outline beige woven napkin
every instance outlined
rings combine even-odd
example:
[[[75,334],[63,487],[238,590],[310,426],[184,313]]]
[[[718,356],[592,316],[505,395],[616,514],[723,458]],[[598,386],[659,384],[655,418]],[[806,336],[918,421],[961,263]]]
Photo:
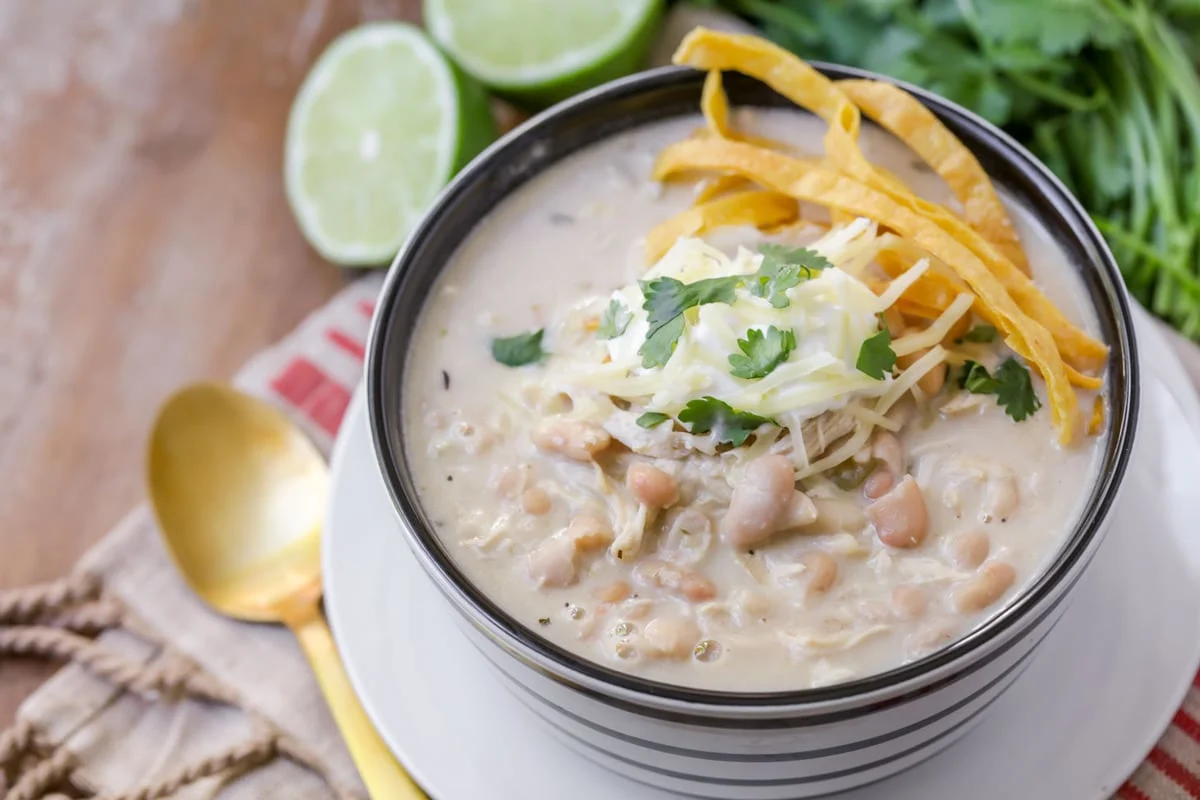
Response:
[[[148,508],[138,507],[79,562],[80,572],[99,580],[76,579],[64,593],[102,598],[116,625],[99,637],[86,655],[59,652],[91,666],[69,665],[33,694],[19,710],[23,738],[35,740],[44,766],[53,753],[76,784],[101,797],[170,778],[182,769],[216,757],[226,760],[258,745],[245,765],[263,764],[224,786],[230,771],[173,795],[190,800],[218,796],[235,800],[311,800],[366,796],[301,653],[289,634],[280,628],[232,622],[209,611],[186,588],[167,559]],[[248,364],[234,380],[241,389],[273,402],[299,423],[326,453],[361,371],[361,355],[380,278],[373,276],[357,282],[302,324],[292,335]],[[232,701],[232,705],[196,698],[163,703],[162,689],[130,692],[119,686],[127,675],[111,667],[146,666],[134,676],[169,676],[183,695],[196,687]],[[26,613],[0,604],[0,623],[36,621],[71,608],[85,608],[72,597],[28,598]],[[32,640],[24,650],[45,653],[49,626],[0,628],[0,643],[17,632]],[[290,757],[273,757],[281,750]]]

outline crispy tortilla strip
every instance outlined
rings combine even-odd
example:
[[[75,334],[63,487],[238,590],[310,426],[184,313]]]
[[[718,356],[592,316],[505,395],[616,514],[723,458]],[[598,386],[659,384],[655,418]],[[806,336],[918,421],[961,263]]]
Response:
[[[1103,429],[1106,415],[1105,410],[1105,403],[1103,395],[1098,395],[1094,398],[1092,413],[1088,423],[1087,430],[1088,435],[1095,436],[1099,434]]]
[[[1068,378],[1073,385],[1082,389],[1094,391],[1099,390],[1103,385],[1103,378],[1084,374],[1077,371],[1069,365],[1065,365]]]
[[[718,175],[703,180],[696,189],[693,205],[698,205],[736,190],[741,190],[753,186],[752,182],[739,175]]]
[[[796,149],[778,140],[737,131],[730,121],[728,98],[723,88],[721,72],[717,70],[711,70],[707,73],[702,93],[701,108],[707,127],[700,132],[701,136],[709,135],[746,142],[769,149],[787,153],[795,153]]]
[[[814,113],[830,124],[825,140],[826,154],[850,174],[867,183],[877,179],[876,173],[858,149],[856,142],[860,124],[859,110],[834,84],[802,60],[772,43],[752,35],[721,33],[698,26],[684,38],[673,56],[673,63],[708,71],[735,71],[760,80],[794,103]]]
[[[924,319],[936,319],[958,295],[967,290],[965,283],[940,261],[933,259],[930,263],[930,267],[920,279],[901,296],[908,303],[922,307],[923,312],[915,314]],[[910,266],[928,255],[906,239],[890,236],[888,241],[876,256],[876,261],[888,276],[894,278],[906,271]]]
[[[692,207],[662,222],[649,232],[646,239],[645,250],[647,263],[652,264],[658,261],[680,237],[697,235],[719,227],[733,225],[752,225],[759,228],[766,228],[794,221],[799,213],[797,201],[786,194],[774,191],[752,190],[726,195]]]
[[[1107,346],[1080,331],[1040,293],[1030,278],[959,217],[943,207],[913,195],[902,183],[871,166],[857,147],[857,136],[861,121],[858,108],[843,91],[794,54],[754,36],[719,33],[699,27],[686,36],[674,55],[673,62],[706,70],[732,70],[754,77],[830,123],[825,140],[826,157],[841,171],[869,187],[881,191],[896,202],[935,222],[986,264],[1019,306],[1051,331],[1062,354],[1073,366],[1086,370],[1099,368],[1107,357]],[[842,218],[835,211],[835,221]]]
[[[729,123],[728,100],[723,88],[721,73],[717,70],[710,70],[707,74],[702,93],[701,109],[709,129],[714,135],[728,139],[737,138],[731,129]]]
[[[877,193],[937,226],[984,264],[1021,309],[1051,332],[1063,358],[1075,368],[1086,371],[1100,368],[1107,358],[1108,348],[1073,325],[1041,292],[1034,283],[961,219],[942,208],[905,192],[900,194],[880,188]],[[758,149],[741,143],[715,139],[681,141],[669,146],[661,153],[655,166],[654,179],[662,180],[682,171],[735,171],[769,188],[778,188],[779,175],[766,173],[780,168],[793,177],[808,171],[831,178],[831,172],[812,162]],[[951,267],[962,277],[958,264]],[[823,203],[819,196],[810,201]],[[859,184],[858,189],[873,188]]]
[[[920,101],[896,86],[872,80],[841,80],[836,84],[866,115],[892,133],[923,159],[945,181],[961,204],[966,222],[992,244],[1026,275],[1030,274],[1028,263],[1015,229],[987,174],[973,154]]]
[[[923,319],[938,319],[949,304],[943,302],[946,294],[951,290],[944,285],[929,282],[927,273],[906,289],[896,303],[898,310],[907,315]],[[868,279],[865,283],[877,294],[882,294],[890,284],[887,280]]]
[[[1052,417],[1062,443],[1067,445],[1081,429],[1077,396],[1070,384],[1055,338],[1044,325],[1027,315],[1007,291],[1004,284],[973,251],[937,223],[886,194],[849,177],[803,161],[736,142],[710,139],[702,141],[686,141],[667,147],[656,164],[655,177],[659,179],[680,168],[736,172],[764,186],[803,201],[816,203],[875,220],[891,229],[951,267],[977,297],[978,305],[995,317],[995,324],[1005,335],[1008,346],[1034,364],[1046,381]],[[1010,263],[1008,268],[1025,279]],[[964,223],[961,227],[977,237]]]

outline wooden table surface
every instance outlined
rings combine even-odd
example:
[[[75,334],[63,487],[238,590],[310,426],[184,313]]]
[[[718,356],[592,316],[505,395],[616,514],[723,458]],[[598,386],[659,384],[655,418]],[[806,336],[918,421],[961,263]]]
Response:
[[[280,337],[352,277],[320,260],[305,244],[291,218],[281,186],[282,143],[289,104],[308,67],[333,35],[364,20],[416,18],[420,0],[14,0],[0,4],[0,477],[0,588],[18,587],[64,575],[80,555],[143,497],[140,460],[153,411],[174,387],[199,378],[227,378],[253,353]],[[38,662],[0,661],[0,731],[9,725],[19,701],[53,671]]]

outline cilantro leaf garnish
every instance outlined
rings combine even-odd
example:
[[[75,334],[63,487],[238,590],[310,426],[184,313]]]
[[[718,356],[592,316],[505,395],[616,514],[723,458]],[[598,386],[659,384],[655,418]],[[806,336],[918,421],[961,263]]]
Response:
[[[645,412],[636,419],[636,424],[647,429],[653,428],[670,419],[669,415],[659,412]]]
[[[964,371],[959,380],[961,387],[974,394],[991,394],[996,396],[997,402],[1014,421],[1019,422],[1024,420],[1041,408],[1041,402],[1033,388],[1029,370],[1015,358],[1009,358],[998,367],[993,375],[989,375],[988,370],[981,364],[971,361],[965,362]]]
[[[963,370],[958,379],[959,387],[975,394],[995,394],[997,384],[983,365],[973,361],[969,360],[963,363]]]
[[[731,444],[735,447],[741,446],[759,426],[774,423],[771,419],[749,412],[735,410],[726,403],[710,396],[692,400],[678,413],[678,418],[681,422],[690,424],[690,432],[697,434],[715,433],[718,442]]]
[[[638,352],[642,357],[642,365],[647,368],[664,366],[668,362],[685,327],[685,321],[682,314],[657,328],[652,328]]]
[[[691,308],[712,303],[732,304],[735,300],[735,290],[742,280],[741,275],[706,279],[687,284],[671,277],[661,277],[641,284],[645,300],[642,307],[647,311],[649,327],[645,341],[638,351],[643,360],[643,366],[647,368],[664,366],[670,358],[684,329],[684,312]]]
[[[982,343],[990,343],[996,340],[998,332],[994,326],[986,324],[982,324],[972,328],[958,340],[959,342]]]
[[[1028,369],[1014,358],[1009,358],[997,368],[994,377],[997,383],[996,395],[997,401],[1014,421],[1020,422],[1032,415],[1041,407],[1041,403],[1034,390]]]
[[[541,346],[544,329],[539,329],[535,331],[521,334],[510,337],[493,339],[491,343],[491,351],[494,359],[501,364],[512,367],[517,367],[538,362],[546,355]]]
[[[886,374],[890,373],[895,365],[897,356],[891,347],[891,337],[888,329],[884,328],[865,340],[861,346],[856,363],[856,368],[868,376],[877,380],[883,380]]]
[[[610,340],[618,337],[624,333],[632,319],[632,315],[628,308],[618,299],[614,298],[609,303],[601,318],[596,333],[598,339],[605,340]]]
[[[787,308],[791,303],[785,291],[812,277],[814,273],[834,266],[830,261],[815,251],[805,248],[792,248],[778,244],[762,244],[758,249],[763,257],[757,273],[748,280],[748,289],[754,296],[766,298],[774,308]]]
[[[732,304],[735,299],[735,290],[742,279],[740,275],[705,279],[688,284],[671,277],[661,277],[642,284],[645,301],[643,307],[648,312],[648,320],[652,328],[670,321],[690,308],[712,303]]]
[[[733,376],[745,379],[761,378],[772,372],[779,364],[785,362],[796,345],[795,332],[790,329],[783,331],[772,325],[768,327],[765,333],[758,329],[747,330],[746,338],[738,340],[737,344],[742,353],[731,354],[728,358]]]

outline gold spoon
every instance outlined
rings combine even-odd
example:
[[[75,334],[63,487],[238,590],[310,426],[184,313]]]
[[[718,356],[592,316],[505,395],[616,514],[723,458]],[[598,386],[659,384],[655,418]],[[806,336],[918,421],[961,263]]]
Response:
[[[198,384],[179,391],[162,407],[151,434],[147,463],[148,492],[169,552],[192,589],[215,610],[241,620],[285,624],[298,638],[368,791],[375,800],[418,800],[423,794],[395,760],[371,724],[350,685],[319,604],[322,591],[319,543],[328,490],[328,472],[323,458],[307,438],[271,406],[233,390],[216,384]]]

